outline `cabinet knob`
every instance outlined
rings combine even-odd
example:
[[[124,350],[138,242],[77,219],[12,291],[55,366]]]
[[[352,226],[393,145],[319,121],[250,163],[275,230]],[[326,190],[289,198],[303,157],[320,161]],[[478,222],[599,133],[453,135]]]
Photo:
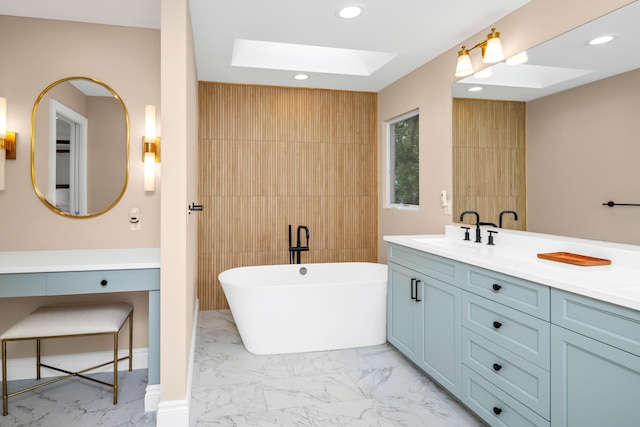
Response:
[[[503,368],[502,367],[500,364],[496,363],[493,364],[493,368],[495,371],[499,371]]]
[[[106,279],[103,279],[103,281],[102,279],[100,283],[102,287],[107,286],[108,282]]]
[[[492,287],[494,291],[498,291],[500,290],[502,286],[498,284],[493,284]]]
[[[503,324],[497,321],[495,321],[493,322],[493,326],[495,329],[499,329],[502,325]]]
[[[502,410],[501,408],[497,407],[493,407],[493,410],[494,414],[499,415],[501,414]]]

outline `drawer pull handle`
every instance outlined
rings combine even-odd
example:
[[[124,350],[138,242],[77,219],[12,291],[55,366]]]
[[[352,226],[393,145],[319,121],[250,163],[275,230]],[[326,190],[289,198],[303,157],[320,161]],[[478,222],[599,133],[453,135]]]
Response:
[[[499,291],[502,287],[501,285],[497,284],[493,284],[492,287],[494,291]]]
[[[496,371],[500,371],[502,368],[503,367],[499,364],[495,363],[493,365],[493,369]]]
[[[416,296],[415,301],[417,302],[421,302],[420,298],[419,300],[418,297],[418,287],[421,282],[421,280],[417,279],[415,281],[415,294]]]
[[[102,279],[100,283],[102,287],[107,286],[108,282],[106,279],[103,279],[103,281]]]
[[[417,287],[415,285],[416,280],[415,278],[411,278],[411,299],[413,300],[417,300],[417,296],[415,295],[414,294],[415,291],[413,290],[416,289],[417,291]]]
[[[493,322],[493,326],[495,329],[499,329],[502,325],[503,324],[497,321],[495,321]]]
[[[501,408],[497,407],[493,407],[493,410],[494,414],[499,415],[501,414],[502,410]]]

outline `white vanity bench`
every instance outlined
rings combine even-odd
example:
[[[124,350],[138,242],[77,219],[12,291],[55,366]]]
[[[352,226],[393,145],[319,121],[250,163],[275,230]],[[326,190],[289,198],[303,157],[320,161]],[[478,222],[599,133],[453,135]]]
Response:
[[[122,292],[148,292],[149,304],[148,335],[148,385],[145,400],[145,410],[156,410],[159,399],[160,369],[160,248],[128,248],[126,249],[100,249],[0,252],[0,310],[5,298],[95,294]]]

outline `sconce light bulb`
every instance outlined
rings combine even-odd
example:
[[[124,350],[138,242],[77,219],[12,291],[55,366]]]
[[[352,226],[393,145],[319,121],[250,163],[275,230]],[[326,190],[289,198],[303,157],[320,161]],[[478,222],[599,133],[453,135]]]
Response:
[[[144,191],[155,191],[155,153],[151,152],[146,152],[144,155]]]

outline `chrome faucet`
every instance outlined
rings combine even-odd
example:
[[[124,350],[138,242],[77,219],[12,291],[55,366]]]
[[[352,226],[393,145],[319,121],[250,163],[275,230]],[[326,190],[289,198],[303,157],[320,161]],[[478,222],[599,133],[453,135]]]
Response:
[[[462,222],[465,215],[470,214],[475,215],[476,219],[476,223],[475,224],[476,228],[476,232],[475,233],[476,237],[475,241],[476,243],[480,243],[481,241],[480,218],[479,214],[475,211],[465,211],[461,213],[460,217],[460,221]]]
[[[503,216],[505,213],[509,214],[513,214],[515,222],[516,221],[518,221],[518,216],[516,212],[511,210],[504,210],[506,211],[502,211],[499,215],[499,228],[502,228],[503,220]]]

